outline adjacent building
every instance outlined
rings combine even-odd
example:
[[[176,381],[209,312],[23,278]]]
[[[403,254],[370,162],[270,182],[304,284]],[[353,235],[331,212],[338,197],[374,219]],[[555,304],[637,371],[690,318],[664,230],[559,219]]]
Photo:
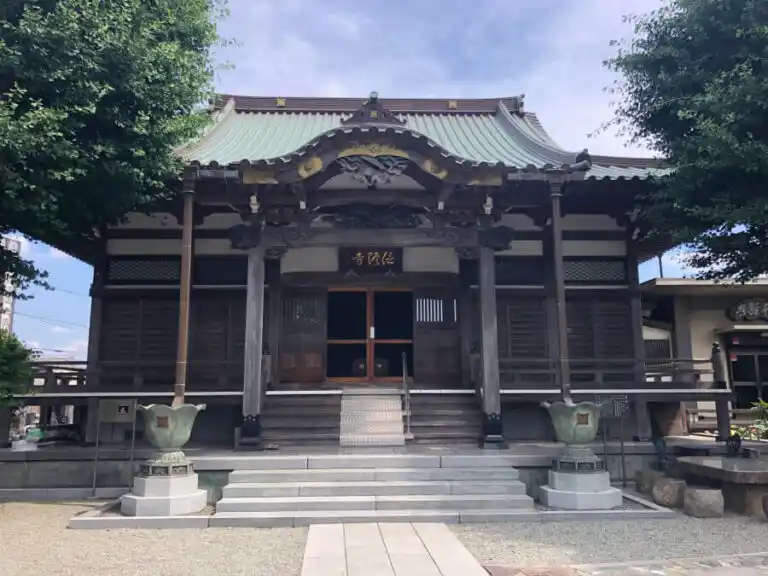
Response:
[[[737,411],[750,409],[755,401],[768,399],[768,280],[760,279],[743,284],[718,282],[705,280],[661,278],[642,283],[645,314],[646,348],[667,351],[654,354],[657,358],[664,355],[697,359],[699,367],[706,365],[714,343],[718,346],[724,369],[723,384],[733,390],[732,408]],[[690,404],[691,412],[707,417],[714,413],[714,406],[709,401]],[[713,386],[713,374],[705,370],[700,376],[700,386]]]
[[[0,330],[12,331],[13,327],[14,309],[14,296],[13,298],[14,287],[9,278],[3,278],[4,288],[3,293],[0,297]],[[19,240],[3,236],[0,240],[4,249],[18,254],[21,250],[21,243]]]

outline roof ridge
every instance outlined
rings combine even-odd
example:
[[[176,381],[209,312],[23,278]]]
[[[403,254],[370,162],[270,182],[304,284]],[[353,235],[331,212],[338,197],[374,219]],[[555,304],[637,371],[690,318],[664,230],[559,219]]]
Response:
[[[210,101],[213,108],[219,108],[232,98],[235,102],[235,108],[239,111],[266,112],[270,111],[285,112],[294,112],[298,111],[313,112],[355,113],[368,98],[342,97],[310,97],[254,96],[218,94]],[[522,96],[498,98],[380,98],[381,104],[393,113],[458,113],[477,112],[495,113],[500,101],[510,112],[522,113],[524,102]]]

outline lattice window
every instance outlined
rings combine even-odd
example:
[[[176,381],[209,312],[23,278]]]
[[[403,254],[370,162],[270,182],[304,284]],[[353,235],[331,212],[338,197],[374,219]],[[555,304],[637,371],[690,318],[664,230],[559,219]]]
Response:
[[[290,296],[285,299],[284,304],[284,320],[287,325],[316,324],[322,322],[324,318],[323,307],[327,304],[319,298],[312,296]]]
[[[668,360],[672,358],[671,343],[669,339],[645,339],[644,343],[645,359],[653,361]]]
[[[456,298],[451,298],[447,299],[431,297],[418,297],[415,301],[415,310],[416,322],[422,324],[432,324],[455,323],[457,320],[458,312]]]
[[[176,259],[111,259],[108,263],[107,282],[113,284],[132,284],[177,283],[180,279],[180,261]]]
[[[564,276],[566,282],[587,283],[618,283],[627,281],[627,269],[625,260],[566,260],[564,263]]]

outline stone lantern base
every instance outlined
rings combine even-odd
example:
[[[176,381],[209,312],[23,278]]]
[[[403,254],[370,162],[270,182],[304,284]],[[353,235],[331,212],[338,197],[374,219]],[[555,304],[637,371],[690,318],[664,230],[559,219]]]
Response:
[[[569,472],[550,470],[548,484],[540,488],[540,502],[546,506],[568,510],[607,510],[621,506],[623,502],[622,491],[611,486],[609,473],[604,471]]]
[[[183,452],[160,453],[141,466],[140,475],[134,478],[134,484],[131,492],[121,497],[121,513],[128,516],[173,516],[190,514],[201,511],[207,504],[207,492],[198,488],[198,476],[194,472],[192,463],[188,461]]]

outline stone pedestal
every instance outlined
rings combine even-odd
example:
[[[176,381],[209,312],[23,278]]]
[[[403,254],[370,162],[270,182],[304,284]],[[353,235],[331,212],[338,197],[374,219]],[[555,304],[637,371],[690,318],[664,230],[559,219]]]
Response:
[[[567,472],[551,470],[549,474],[549,484],[540,488],[540,502],[546,506],[568,510],[607,510],[621,506],[623,502],[622,491],[611,486],[609,473],[605,471],[585,472]]]
[[[131,492],[121,497],[121,513],[128,516],[173,516],[190,514],[201,511],[207,505],[207,491],[198,489],[198,476],[194,473],[192,463],[188,461],[182,452],[160,453],[141,466],[141,475],[134,478],[134,484]]]

